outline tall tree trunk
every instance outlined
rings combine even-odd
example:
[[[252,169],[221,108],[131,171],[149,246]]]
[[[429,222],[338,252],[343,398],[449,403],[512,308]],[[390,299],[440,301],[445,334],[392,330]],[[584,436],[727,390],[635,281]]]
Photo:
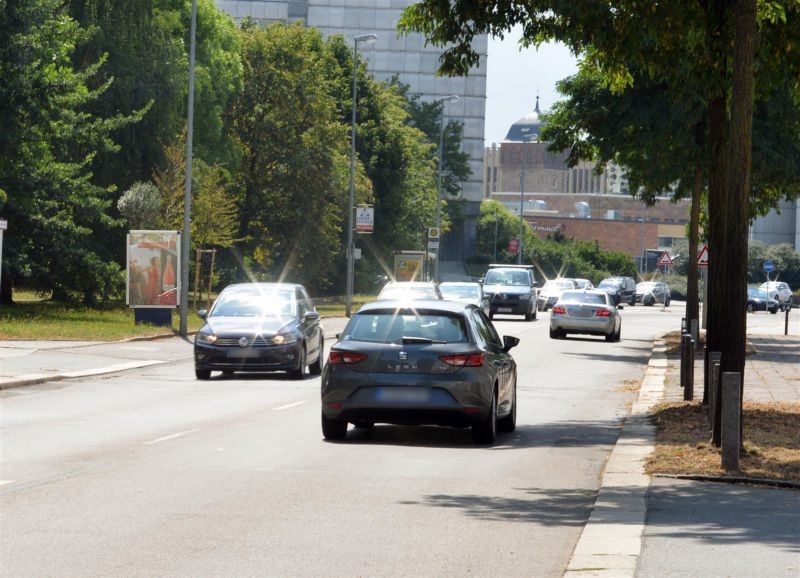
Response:
[[[12,278],[8,264],[6,264],[0,271],[0,305],[13,305],[13,293]]]
[[[730,195],[726,237],[722,254],[727,272],[723,303],[728,305],[728,312],[721,323],[723,355],[720,372],[736,372],[740,374],[740,389],[744,380],[746,340],[746,309],[740,305],[747,301],[747,270],[750,185],[752,150],[752,121],[754,105],[754,59],[757,23],[756,9],[757,0],[736,0],[734,4],[734,36],[733,87],[731,109],[729,146],[730,150],[728,189]],[[741,408],[740,404],[740,429],[741,433]]]
[[[699,223],[700,207],[704,185],[704,165],[699,162],[695,169],[690,215],[689,234],[689,264],[687,272],[687,297],[685,315],[689,330],[691,327],[692,320],[699,320],[698,273],[698,268],[695,263],[698,252]]]

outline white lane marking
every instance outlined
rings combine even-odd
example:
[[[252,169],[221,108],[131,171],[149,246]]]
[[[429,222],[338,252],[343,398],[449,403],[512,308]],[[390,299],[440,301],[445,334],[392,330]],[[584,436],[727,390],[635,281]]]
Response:
[[[13,483],[16,481],[14,480],[0,480],[0,486]]]
[[[273,411],[279,411],[307,403],[304,401],[299,401],[289,404],[273,408]]]
[[[144,442],[144,445],[148,445],[158,443],[179,437],[192,433],[199,431],[199,429],[193,429],[163,437],[150,441]]]

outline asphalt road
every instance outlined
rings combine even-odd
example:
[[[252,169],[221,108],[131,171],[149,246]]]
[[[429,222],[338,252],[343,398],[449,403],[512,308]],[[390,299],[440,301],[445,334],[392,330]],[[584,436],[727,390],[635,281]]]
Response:
[[[0,430],[0,564],[2,576],[467,576],[553,576],[562,574],[591,508],[603,468],[633,394],[630,385],[643,376],[654,334],[679,328],[683,304],[673,303],[672,308],[625,308],[621,343],[607,343],[595,337],[549,340],[547,313],[534,322],[496,317],[497,330],[523,339],[514,351],[519,367],[518,429],[490,448],[473,446],[468,430],[428,427],[377,426],[371,434],[351,431],[343,444],[322,441],[319,422],[319,377],[292,382],[281,375],[194,380],[188,345],[186,361],[87,379],[77,379],[3,391]]]

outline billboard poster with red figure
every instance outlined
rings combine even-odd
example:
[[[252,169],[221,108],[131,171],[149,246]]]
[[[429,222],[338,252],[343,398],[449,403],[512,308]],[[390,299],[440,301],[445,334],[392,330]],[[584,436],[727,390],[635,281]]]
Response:
[[[178,304],[178,273],[180,269],[180,234],[175,231],[130,231],[127,237],[127,282],[126,303],[132,308],[142,307],[151,308],[176,308]]]

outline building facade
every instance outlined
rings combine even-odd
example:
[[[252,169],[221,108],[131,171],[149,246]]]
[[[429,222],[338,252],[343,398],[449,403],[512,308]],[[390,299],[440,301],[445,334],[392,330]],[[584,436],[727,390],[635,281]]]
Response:
[[[778,207],[765,216],[755,219],[750,228],[750,239],[762,241],[768,245],[787,243],[791,244],[795,251],[800,252],[800,198],[790,201],[781,201]]]
[[[361,34],[375,33],[378,37],[375,42],[359,44],[359,52],[367,62],[368,70],[379,80],[390,80],[395,76],[410,87],[410,93],[419,94],[422,101],[431,101],[448,95],[457,95],[459,99],[444,103],[444,121],[455,120],[463,123],[464,129],[462,148],[469,156],[469,163],[472,174],[463,184],[461,193],[463,221],[455,224],[454,229],[441,238],[441,259],[460,261],[475,252],[476,222],[482,196],[483,161],[486,88],[486,56],[488,48],[488,36],[477,37],[474,46],[481,57],[479,66],[471,70],[467,77],[436,77],[441,49],[426,45],[423,35],[413,34],[398,37],[396,27],[403,10],[413,4],[415,0],[216,0],[217,6],[238,21],[248,16],[261,23],[304,21],[306,26],[319,29],[324,37],[340,34],[349,40]]]

